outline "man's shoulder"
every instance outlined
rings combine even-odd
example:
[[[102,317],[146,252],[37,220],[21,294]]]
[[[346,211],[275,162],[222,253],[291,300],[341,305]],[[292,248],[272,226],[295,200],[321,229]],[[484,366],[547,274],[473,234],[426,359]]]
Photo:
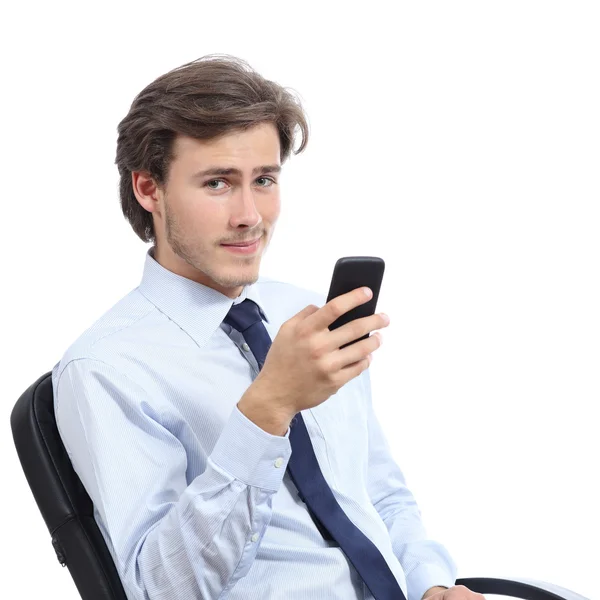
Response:
[[[156,314],[156,308],[135,288],[109,308],[70,343],[60,360],[53,367],[53,379],[57,380],[66,366],[74,360],[83,360],[109,362],[115,346],[119,344],[123,337],[135,335],[131,330],[138,324]]]

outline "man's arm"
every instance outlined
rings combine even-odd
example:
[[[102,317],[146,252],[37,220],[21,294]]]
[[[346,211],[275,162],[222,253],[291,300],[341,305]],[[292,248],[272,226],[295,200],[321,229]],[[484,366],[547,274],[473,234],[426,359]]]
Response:
[[[407,580],[408,600],[422,600],[424,596],[439,592],[439,591],[454,586],[457,573],[456,565],[445,547],[428,536],[422,521],[420,511],[412,494],[408,488],[403,474],[392,456],[386,439],[373,409],[369,369],[367,369],[359,376],[363,382],[368,408],[368,428],[369,450],[367,487],[372,503],[387,527],[395,554],[402,566]]]
[[[188,456],[178,435],[186,434],[187,423],[161,403],[160,394],[153,396],[125,374],[99,360],[84,358],[69,362],[60,375],[55,396],[55,410],[59,432],[74,467],[100,516],[100,526],[128,597],[132,600],[167,598],[186,600],[220,597],[249,571],[272,514],[271,499],[280,486],[291,451],[288,435],[271,435],[246,418],[236,406],[211,451],[205,458],[204,471],[187,484]],[[279,456],[285,459],[281,465],[273,466]]]

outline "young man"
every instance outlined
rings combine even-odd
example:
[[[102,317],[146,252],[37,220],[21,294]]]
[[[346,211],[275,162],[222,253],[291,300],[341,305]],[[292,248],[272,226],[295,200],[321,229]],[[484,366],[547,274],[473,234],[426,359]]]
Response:
[[[147,253],[141,283],[82,334],[52,370],[57,425],[74,467],[94,503],[95,516],[130,599],[315,599],[386,598],[472,600],[482,596],[455,584],[456,566],[444,547],[426,536],[415,501],[389,451],[372,406],[368,368],[371,353],[381,344],[377,334],[339,350],[341,346],[388,324],[382,314],[363,318],[330,332],[328,326],[340,315],[369,299],[359,288],[326,304],[324,295],[259,275],[260,261],[271,240],[280,210],[279,174],[293,148],[295,128],[302,131],[301,153],[308,140],[308,125],[301,106],[289,92],[262,77],[240,59],[212,55],[187,64],[156,79],[137,96],[118,130],[117,156],[122,210],[138,237],[153,244]]]

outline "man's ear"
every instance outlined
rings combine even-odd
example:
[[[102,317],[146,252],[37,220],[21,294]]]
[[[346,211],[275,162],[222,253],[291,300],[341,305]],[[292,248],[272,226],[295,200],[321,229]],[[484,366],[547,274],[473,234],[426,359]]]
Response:
[[[156,212],[160,212],[160,201],[162,197],[162,190],[156,183],[150,173],[146,171],[133,171],[131,175],[132,179],[132,185],[133,191],[138,201],[143,208],[152,213]]]

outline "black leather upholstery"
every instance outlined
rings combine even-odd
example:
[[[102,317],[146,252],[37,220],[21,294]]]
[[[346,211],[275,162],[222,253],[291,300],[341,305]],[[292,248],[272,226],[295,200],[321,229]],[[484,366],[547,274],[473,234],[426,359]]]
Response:
[[[51,371],[43,375],[20,396],[11,414],[11,426],[18,455],[29,485],[47,526],[60,563],[67,566],[83,600],[128,600],[108,548],[94,518],[92,502],[72,466],[57,429],[53,403]],[[549,583],[520,579],[503,579],[479,577],[458,579],[455,584],[464,585],[475,592],[501,595],[529,600],[590,600],[574,592]]]
[[[77,475],[74,471],[59,434],[54,413],[51,371],[43,375],[22,394],[11,413],[11,427],[19,459],[32,492],[48,528],[59,562],[67,566],[81,596],[85,600],[127,600],[117,571],[107,546],[93,516],[93,506],[90,498]]]

